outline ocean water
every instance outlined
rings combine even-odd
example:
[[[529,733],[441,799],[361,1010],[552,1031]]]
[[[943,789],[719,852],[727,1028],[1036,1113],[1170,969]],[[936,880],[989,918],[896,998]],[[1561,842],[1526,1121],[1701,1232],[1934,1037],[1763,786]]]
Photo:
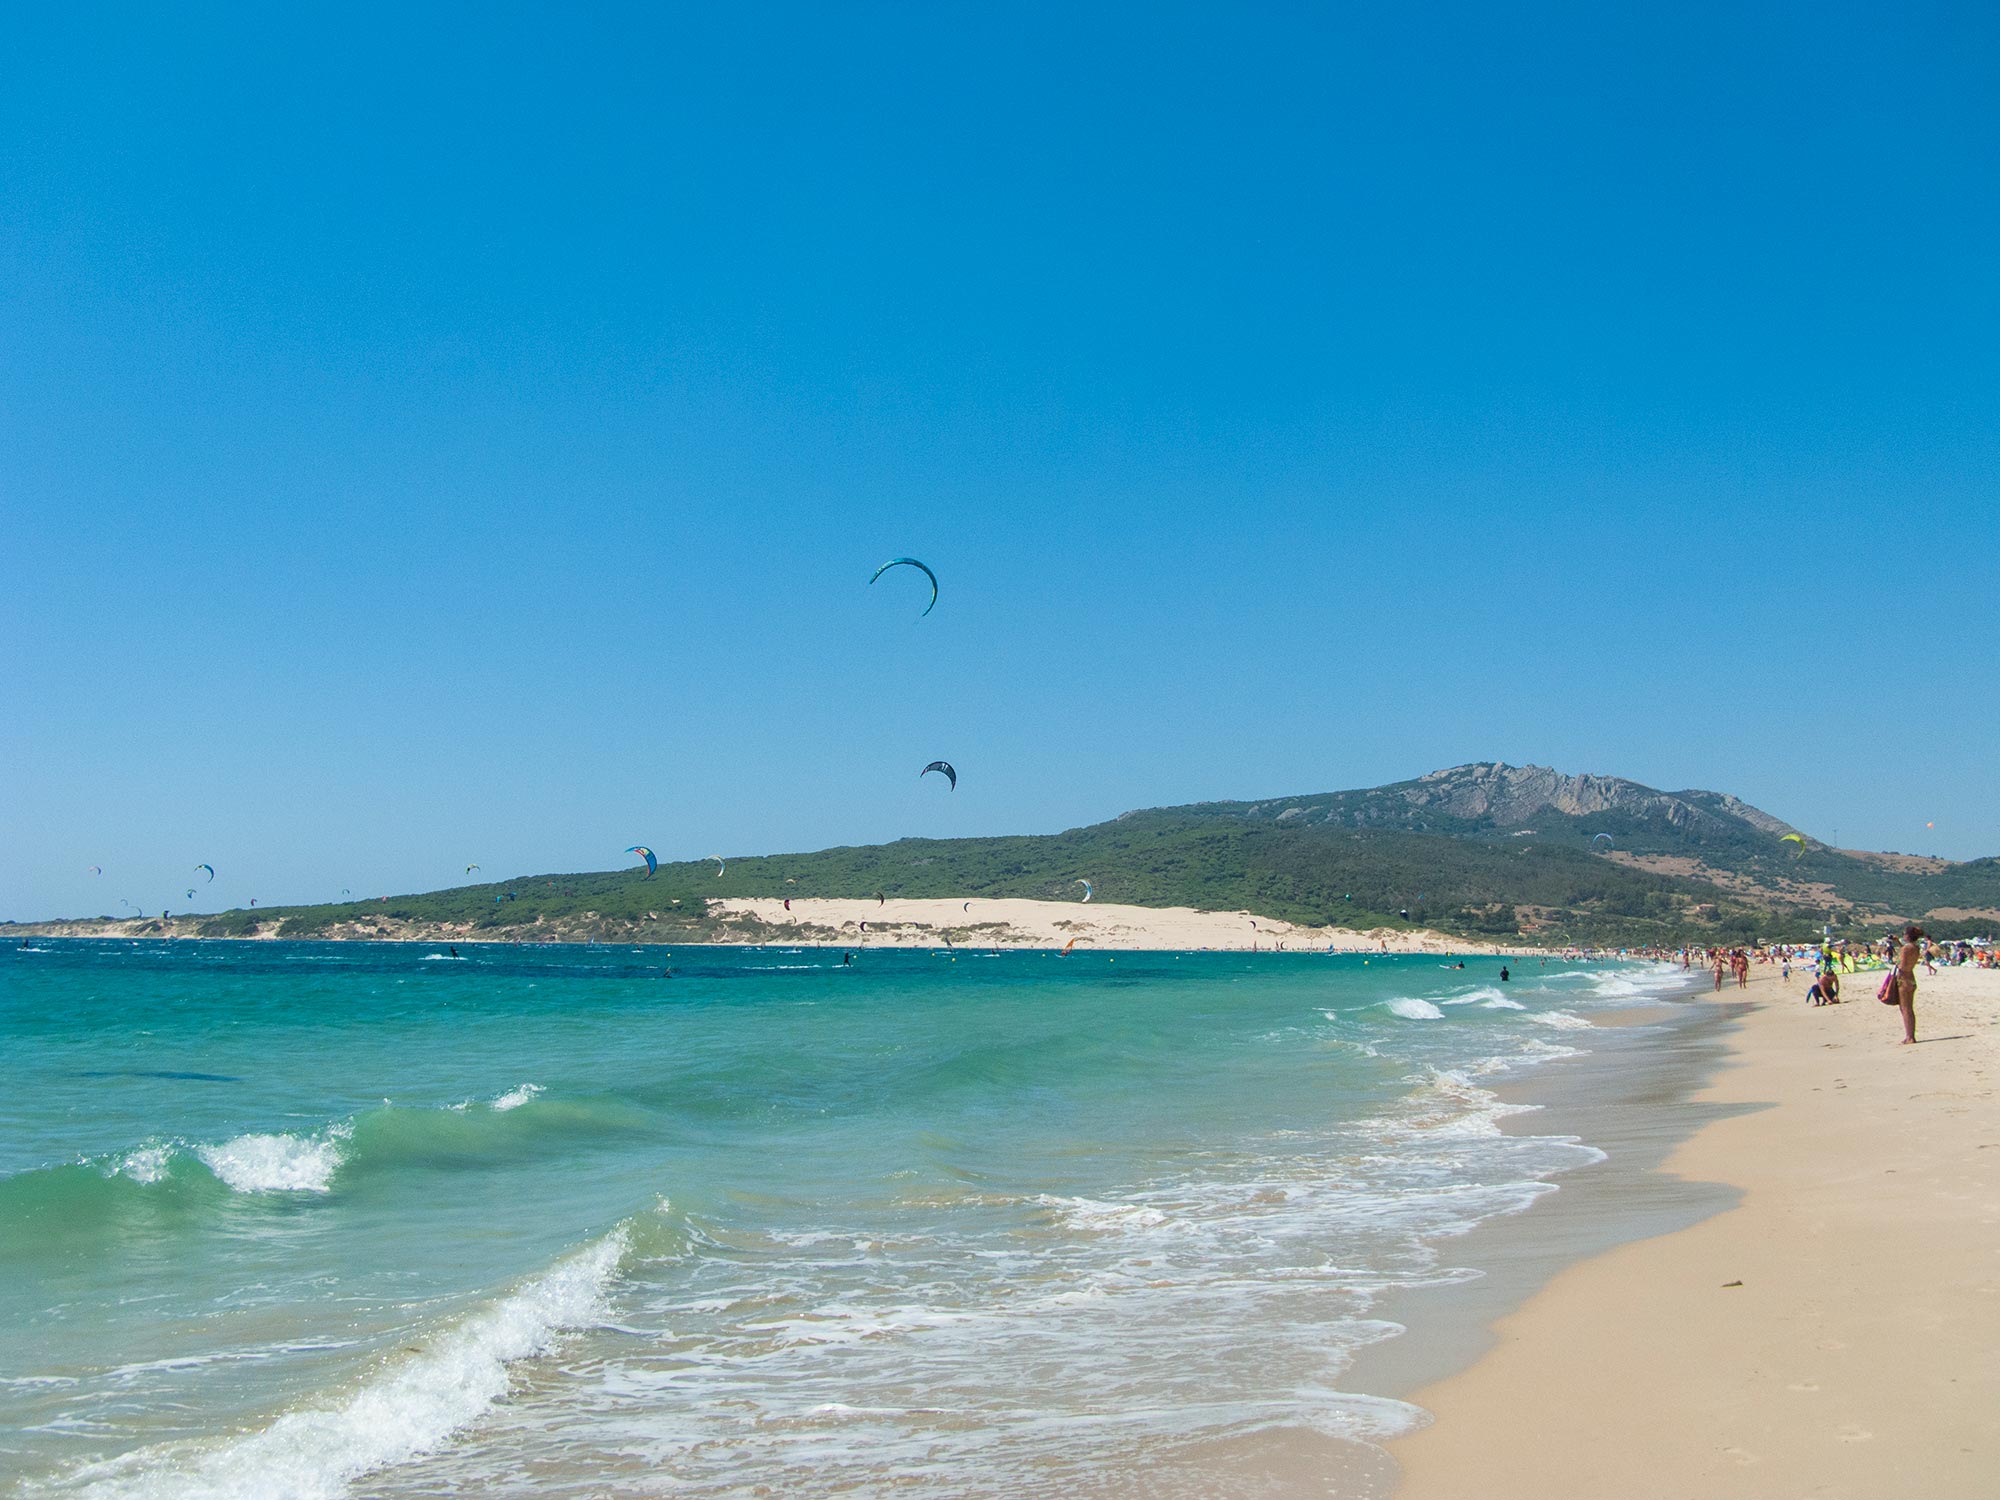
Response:
[[[1418,1419],[1412,1407],[1342,1385],[1354,1352],[1401,1331],[1379,1314],[1384,1294],[1476,1277],[1452,1242],[1482,1220],[1526,1210],[1596,1150],[1507,1117],[1496,1082],[1590,1049],[1594,1014],[1680,985],[1648,966],[1522,963],[1504,987],[1491,959],[1454,971],[1431,957],[910,952],[740,949],[660,950],[398,945],[37,941],[0,956],[0,1484],[28,1496],[225,1497],[936,1494],[1261,1494],[1257,1456],[1307,1448],[1334,1493],[1366,1493],[1381,1469],[1376,1443]]]

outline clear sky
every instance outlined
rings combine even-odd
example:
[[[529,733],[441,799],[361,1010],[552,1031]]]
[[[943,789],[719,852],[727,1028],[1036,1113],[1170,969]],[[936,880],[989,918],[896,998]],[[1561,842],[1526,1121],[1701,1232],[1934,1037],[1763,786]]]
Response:
[[[1494,758],[1735,792],[1825,839],[1963,857],[2000,852],[1995,675],[2000,13],[1990,6],[974,6],[885,6],[173,6],[10,6],[0,35],[0,917],[181,907],[194,862],[222,872],[198,909],[453,885],[473,860],[490,876],[619,865],[635,841],[671,858],[1080,825],[1138,806],[1363,786]],[[943,579],[934,615],[910,569],[865,586],[878,562],[910,554]],[[956,795],[916,771],[937,756],[961,769]]]

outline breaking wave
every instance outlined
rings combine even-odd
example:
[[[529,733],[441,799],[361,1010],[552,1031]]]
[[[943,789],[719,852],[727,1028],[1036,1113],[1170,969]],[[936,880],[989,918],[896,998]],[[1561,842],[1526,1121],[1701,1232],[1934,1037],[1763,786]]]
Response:
[[[605,1315],[605,1295],[627,1246],[628,1231],[623,1225],[506,1296],[420,1342],[413,1355],[379,1366],[342,1399],[291,1409],[263,1429],[218,1446],[179,1442],[141,1450],[75,1473],[71,1479],[86,1500],[342,1500],[356,1478],[434,1451],[508,1394],[517,1364],[549,1351],[560,1333],[601,1322]]]

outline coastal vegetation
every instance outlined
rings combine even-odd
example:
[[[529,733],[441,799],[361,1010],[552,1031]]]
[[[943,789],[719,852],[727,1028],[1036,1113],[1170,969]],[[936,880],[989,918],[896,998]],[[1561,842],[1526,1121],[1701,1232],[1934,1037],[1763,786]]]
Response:
[[[660,942],[753,941],[765,935],[747,915],[723,909],[730,897],[930,898],[1076,900],[1086,879],[1101,903],[1252,911],[1306,925],[1395,931],[1422,928],[1497,942],[1632,944],[1772,940],[1873,932],[1892,920],[1924,919],[1940,937],[1990,931],[2000,917],[2000,860],[1952,862],[1835,849],[1728,795],[1697,791],[1668,793],[1612,778],[1568,777],[1541,768],[1474,765],[1370,790],[1139,811],[1059,834],[900,841],[792,854],[730,857],[720,877],[710,860],[611,871],[533,875],[424,893],[297,907],[225,912],[199,921],[201,936],[366,937],[417,928],[458,931],[474,939],[598,938]]]

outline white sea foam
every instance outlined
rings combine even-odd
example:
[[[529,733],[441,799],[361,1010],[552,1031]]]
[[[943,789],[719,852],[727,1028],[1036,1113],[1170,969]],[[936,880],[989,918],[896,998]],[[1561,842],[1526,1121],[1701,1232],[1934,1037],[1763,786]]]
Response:
[[[1504,1071],[1505,1059],[1494,1058],[1464,1069],[1431,1069],[1418,1090],[1410,1097],[1408,1114],[1388,1123],[1396,1133],[1406,1129],[1420,1130],[1428,1136],[1487,1137],[1499,1134],[1498,1122],[1507,1116],[1533,1111],[1537,1106],[1509,1103],[1475,1082],[1473,1077]]]
[[[1424,999],[1412,997],[1396,997],[1386,1002],[1387,1008],[1395,1014],[1407,1019],[1426,1020],[1443,1019],[1444,1013],[1436,1004]]]
[[[1168,1215],[1156,1208],[1144,1204],[1108,1202],[1086,1198],[1043,1194],[1036,1197],[1036,1202],[1052,1211],[1065,1227],[1088,1232],[1101,1232],[1162,1226],[1168,1222]]]
[[[1459,1006],[1483,1003],[1492,999],[1505,997],[1503,991],[1493,986],[1481,986],[1461,995],[1446,999],[1442,1003],[1448,1006]]]
[[[341,1125],[312,1136],[284,1134],[244,1134],[218,1145],[197,1145],[193,1152],[217,1178],[235,1191],[246,1193],[303,1192],[325,1193],[331,1190],[332,1178],[344,1159],[344,1147],[352,1132],[350,1126]]]
[[[153,1145],[132,1150],[120,1160],[114,1170],[114,1175],[121,1175],[143,1184],[157,1183],[166,1176],[170,1168],[172,1148],[165,1145]]]
[[[528,1082],[493,1099],[491,1107],[495,1112],[507,1112],[518,1108],[530,1102],[544,1091],[543,1086]]]
[[[1565,1010],[1532,1013],[1528,1018],[1537,1023],[1558,1029],[1571,1030],[1592,1029],[1595,1025],[1587,1018]]]
[[[1525,1038],[1522,1043],[1520,1051],[1508,1060],[1508,1066],[1513,1067],[1589,1055],[1584,1049],[1547,1042],[1534,1038]]]
[[[218,1447],[183,1443],[159,1445],[84,1470],[76,1475],[88,1500],[344,1500],[354,1479],[432,1452],[489,1410],[510,1389],[513,1364],[548,1351],[560,1332],[601,1321],[605,1294],[627,1245],[623,1228],[566,1259],[504,1299],[445,1330],[408,1359],[382,1366],[345,1397],[329,1405],[290,1411],[262,1430]]]
[[[1503,996],[1497,996],[1481,1001],[1481,1008],[1486,1009],[1509,1010],[1518,1011],[1528,1009],[1523,1003]]]

